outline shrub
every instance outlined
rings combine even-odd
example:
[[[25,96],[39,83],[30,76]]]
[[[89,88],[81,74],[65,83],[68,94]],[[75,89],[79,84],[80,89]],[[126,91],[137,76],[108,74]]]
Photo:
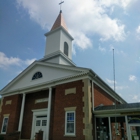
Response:
[[[4,138],[1,134],[0,136],[0,140],[4,140]]]

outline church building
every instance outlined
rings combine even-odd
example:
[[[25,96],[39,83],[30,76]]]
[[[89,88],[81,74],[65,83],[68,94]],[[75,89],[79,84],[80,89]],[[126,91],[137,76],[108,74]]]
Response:
[[[140,103],[135,103],[129,104],[123,99],[111,88],[91,69],[76,66],[72,59],[72,44],[73,38],[69,33],[62,14],[61,10],[57,18],[49,32],[45,34],[46,38],[46,43],[45,54],[43,58],[34,62],[21,73],[0,91],[0,95],[2,96],[0,110],[0,136],[4,136],[6,140],[39,140],[36,135],[43,131],[42,140],[140,140]]]

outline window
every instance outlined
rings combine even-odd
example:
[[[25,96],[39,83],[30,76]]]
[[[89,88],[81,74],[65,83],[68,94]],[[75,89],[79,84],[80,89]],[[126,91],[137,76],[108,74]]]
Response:
[[[2,128],[1,132],[5,134],[7,130],[8,122],[8,117],[4,117],[3,121]]]
[[[64,54],[68,56],[68,46],[67,42],[64,42]]]
[[[42,120],[42,126],[46,126],[47,122],[47,120]]]
[[[40,120],[37,120],[36,122],[36,126],[40,126]]]
[[[65,114],[66,112],[65,121],[65,135],[75,135],[75,111],[66,111]]]
[[[32,80],[34,80],[40,78],[42,78],[43,77],[41,72],[37,72],[33,75]]]

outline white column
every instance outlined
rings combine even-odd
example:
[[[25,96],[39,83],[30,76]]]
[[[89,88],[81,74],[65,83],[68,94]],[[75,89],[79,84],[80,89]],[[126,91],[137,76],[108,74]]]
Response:
[[[110,117],[108,117],[109,125],[109,134],[110,140],[112,140],[112,136],[111,125],[111,121]]]
[[[50,127],[50,123],[51,109],[51,104],[52,92],[52,88],[49,88],[49,92],[48,105],[48,111],[47,115],[48,113],[47,118],[47,131],[46,140],[49,140],[49,133]]]
[[[125,119],[126,127],[127,139],[130,139],[130,135],[129,128],[127,115],[125,115]]]
[[[24,93],[23,92],[22,105],[21,106],[20,117],[18,129],[18,131],[21,131],[23,118],[24,110],[25,102],[25,98],[26,94]]]

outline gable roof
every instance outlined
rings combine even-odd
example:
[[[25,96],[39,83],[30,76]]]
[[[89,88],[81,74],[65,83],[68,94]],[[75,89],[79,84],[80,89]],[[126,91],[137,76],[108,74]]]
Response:
[[[67,27],[62,14],[62,12],[61,10],[58,16],[51,29],[51,31],[52,31],[62,26],[66,31],[68,31]]]
[[[48,78],[48,77],[43,79],[43,81],[40,81],[46,83],[63,80],[73,78],[73,77],[83,75],[83,74],[88,72],[88,69],[84,68],[80,68],[73,66],[63,65],[57,64],[46,62],[35,61],[16,77],[0,91],[0,94],[3,95],[6,93],[8,93],[9,87],[11,91],[12,90],[14,89],[10,87],[13,87],[15,83],[19,83],[20,78],[21,80],[25,79],[23,78],[28,76],[27,75],[31,70],[32,72],[32,77],[30,73],[30,75],[28,79],[28,81],[31,81],[31,79],[34,74],[34,71],[32,71],[36,67],[38,66],[40,69],[40,67],[44,67],[46,69],[43,71],[48,72],[48,71],[50,72],[54,72],[54,74],[50,73],[53,75],[51,76],[50,75],[49,73],[48,76],[51,77],[52,77],[53,78]],[[26,82],[24,86],[24,87],[28,86]],[[36,83],[34,83],[34,86],[36,86]],[[18,87],[18,90],[20,90],[20,87]],[[44,75],[46,76],[46,72]],[[49,71],[48,69],[49,67]],[[40,82],[39,84],[41,84]],[[32,84],[31,86],[33,86]]]
[[[121,103],[125,103],[127,102],[123,99],[111,88],[93,71],[91,69],[87,68],[78,67],[65,65],[52,63],[47,62],[35,61],[29,66],[21,73],[8,84],[0,91],[1,96],[2,95],[7,95],[12,93],[15,92],[19,93],[21,90],[24,91],[26,89],[27,92],[29,88],[30,89],[35,88],[37,89],[42,87],[42,88],[47,86],[53,86],[64,83],[80,79],[88,78],[91,80],[108,94],[112,97],[121,102]],[[50,79],[44,78],[44,81],[40,81],[40,83],[34,83],[27,85],[25,82],[26,86],[25,88],[25,85],[18,89],[15,89],[11,88],[14,84],[19,82],[19,80],[25,77],[27,77],[28,71],[30,74],[28,81],[31,81],[31,73],[32,75],[34,74],[32,70],[32,74],[30,71],[36,67],[39,66],[46,67],[45,70],[46,71],[47,71],[47,67],[52,67],[54,71],[54,69],[60,69],[58,75],[57,74],[55,78],[55,75],[53,79],[51,77]],[[63,72],[65,70],[64,74],[62,74]],[[54,75],[57,73],[55,72],[54,72]],[[50,75],[49,72],[48,75]],[[62,72],[60,72],[61,70]],[[46,73],[45,75],[47,75]]]

